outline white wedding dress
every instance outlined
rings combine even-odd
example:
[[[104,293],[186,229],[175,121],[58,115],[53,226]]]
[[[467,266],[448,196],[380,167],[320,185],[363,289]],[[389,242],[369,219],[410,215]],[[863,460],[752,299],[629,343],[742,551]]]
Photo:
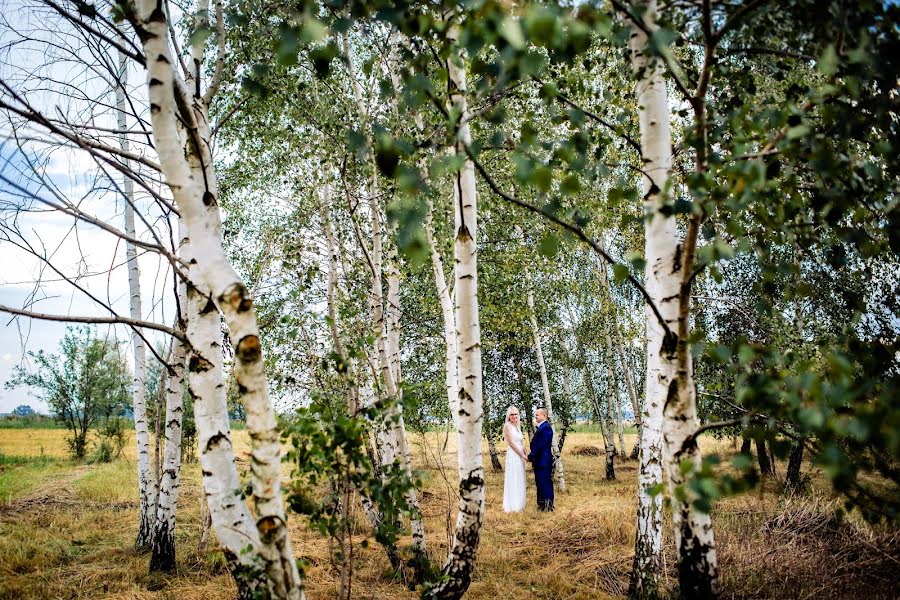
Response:
[[[511,449],[507,449],[506,456],[503,508],[504,512],[520,512],[524,510],[526,501],[525,480],[525,462],[518,454]],[[521,431],[516,427],[510,427],[511,441],[521,450],[523,438]]]

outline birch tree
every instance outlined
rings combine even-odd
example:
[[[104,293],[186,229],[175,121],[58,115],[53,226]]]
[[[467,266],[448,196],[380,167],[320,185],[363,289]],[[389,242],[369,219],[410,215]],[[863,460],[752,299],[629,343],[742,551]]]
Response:
[[[146,349],[141,335],[135,330],[132,335],[132,346],[134,357],[134,374],[132,395],[137,451],[138,490],[140,513],[140,522],[135,547],[139,549],[146,549],[152,547],[155,516],[152,509],[156,504],[156,486],[151,472],[149,430],[147,419],[146,392]],[[120,51],[118,81],[115,90],[119,144],[122,151],[129,152],[129,142],[126,133],[128,127],[126,101],[126,92],[128,60]],[[140,284],[140,271],[137,258],[137,249],[133,242],[126,240],[126,248],[131,318],[137,320],[142,319],[142,310]],[[131,177],[123,176],[125,232],[130,238],[136,239],[134,208],[134,185]],[[125,168],[131,169],[130,160],[125,158]]]
[[[635,24],[632,29],[629,45],[632,70],[637,77],[636,92],[640,123],[642,157],[645,175],[643,182],[647,217],[645,225],[645,258],[647,265],[645,288],[663,316],[667,329],[676,327],[680,287],[679,264],[672,264],[679,246],[675,217],[665,217],[659,210],[665,203],[668,178],[672,159],[669,109],[662,62],[647,55],[648,34]],[[647,308],[645,319],[647,326],[645,400],[642,412],[640,463],[638,474],[638,506],[634,564],[629,592],[636,597],[653,597],[658,593],[662,546],[662,528],[661,497],[657,488],[662,483],[663,451],[663,409],[671,387],[675,385],[676,354],[673,337]],[[650,31],[655,27],[656,3],[652,0],[644,5],[643,22]]]
[[[222,245],[208,108],[221,79],[224,26],[220,2],[215,11],[220,52],[211,82],[202,94],[203,45],[197,40],[191,47],[192,67],[183,79],[177,72],[178,61],[171,53],[167,17],[158,5],[151,2],[139,2],[124,13],[139,37],[146,60],[152,131],[164,178],[178,206],[193,250],[188,287],[188,338],[192,346],[188,370],[200,446],[203,481],[214,526],[238,584],[240,597],[263,593],[278,598],[302,598],[303,593],[288,534],[280,487],[280,444],[272,406],[269,400],[253,300],[227,259]],[[222,372],[222,335],[219,323],[219,310],[224,316],[234,342],[234,373],[247,418],[252,444],[251,485],[256,517],[244,501],[234,499],[241,488],[234,459]],[[197,18],[208,14],[208,5],[199,4]]]
[[[393,260],[389,261],[387,308],[388,319],[385,319],[385,299],[383,283],[384,241],[379,194],[378,176],[374,157],[370,149],[366,156],[370,172],[368,184],[370,220],[372,243],[370,255],[372,325],[376,353],[380,369],[381,377],[389,407],[385,412],[380,429],[381,462],[386,475],[389,467],[396,462],[408,478],[412,478],[412,469],[404,418],[400,407],[399,366],[399,275],[396,269],[396,249],[388,239],[389,253]],[[414,564],[420,581],[424,575],[423,568],[427,564],[424,525],[415,487],[411,486],[407,492],[407,501],[412,510],[410,520],[413,538]],[[351,86],[357,109],[357,118],[371,141],[371,125],[368,121],[369,115],[354,62],[349,33],[345,30],[342,39]]]
[[[459,473],[459,504],[454,536],[449,555],[442,569],[442,579],[423,593],[428,598],[460,598],[469,587],[475,563],[484,511],[484,473],[481,449],[482,427],[482,374],[478,301],[477,246],[477,202],[473,161],[465,158],[454,182],[454,256],[455,262],[454,275],[456,339],[459,393],[458,451]],[[446,62],[450,85],[450,108],[459,116],[458,127],[454,132],[454,153],[461,157],[467,156],[467,147],[471,142],[468,105],[466,98],[466,58],[456,47]],[[452,45],[458,40],[460,25],[452,23],[447,38]]]
[[[534,306],[533,292],[529,289],[527,296],[527,301],[530,317],[530,322],[534,339],[535,350],[541,379],[543,395],[548,418],[552,422],[553,416],[552,401],[549,386],[548,376],[543,354],[539,328]],[[559,442],[560,438],[557,426],[553,431],[553,438],[551,442],[551,448],[554,458],[556,483],[558,490],[565,493],[566,487],[563,466]]]

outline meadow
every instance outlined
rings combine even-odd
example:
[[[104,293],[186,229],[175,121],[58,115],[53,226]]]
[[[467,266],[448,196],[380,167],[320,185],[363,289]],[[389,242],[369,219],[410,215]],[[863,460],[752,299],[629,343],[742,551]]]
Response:
[[[95,465],[77,464],[66,458],[65,432],[58,429],[1,429],[0,434],[0,599],[99,598],[210,600],[233,598],[236,591],[213,538],[206,556],[196,553],[200,532],[199,466],[184,464],[177,528],[178,572],[169,576],[147,575],[148,556],[132,551],[138,517],[134,448],[115,462]],[[563,456],[569,492],[557,495],[556,512],[546,515],[535,510],[533,481],[529,481],[529,504],[523,514],[507,515],[502,512],[502,473],[490,472],[487,451],[487,509],[474,580],[466,599],[541,598],[595,599],[625,597],[633,552],[636,461],[616,461],[617,481],[604,481],[599,435],[590,431],[569,434]],[[896,530],[866,525],[852,513],[841,520],[835,510],[841,505],[827,490],[823,476],[807,466],[812,486],[803,496],[784,496],[777,476],[746,495],[719,500],[713,513],[725,598],[899,598],[900,536]],[[430,554],[439,563],[446,554],[454,520],[456,457],[453,436],[445,443],[445,432],[411,435],[417,466],[424,474],[425,488],[421,494]],[[357,511],[353,539],[353,598],[412,599],[418,596],[391,572],[383,552],[369,535],[363,516]],[[308,562],[307,597],[313,599],[337,597],[340,561],[330,559],[334,546],[294,515],[290,521],[295,553]],[[670,528],[666,528],[666,583],[675,586],[674,549]],[[733,453],[733,442],[706,438],[702,445],[704,452]],[[247,435],[236,431],[240,467],[247,468]]]

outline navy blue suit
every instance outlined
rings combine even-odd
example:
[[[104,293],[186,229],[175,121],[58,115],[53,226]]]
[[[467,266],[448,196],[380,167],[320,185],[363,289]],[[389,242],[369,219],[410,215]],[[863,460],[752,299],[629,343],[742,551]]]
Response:
[[[532,438],[528,457],[533,466],[536,482],[538,509],[544,511],[554,511],[554,492],[552,479],[553,463],[552,445],[553,431],[549,423],[545,420],[536,430]]]

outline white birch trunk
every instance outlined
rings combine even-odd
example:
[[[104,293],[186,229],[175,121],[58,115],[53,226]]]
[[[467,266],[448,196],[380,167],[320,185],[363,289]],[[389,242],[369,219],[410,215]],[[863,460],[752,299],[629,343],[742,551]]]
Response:
[[[175,532],[176,510],[180,486],[180,473],[182,449],[182,434],[184,366],[186,358],[186,348],[180,340],[173,338],[170,358],[172,371],[167,378],[165,429],[165,444],[159,489],[150,567],[151,571],[171,572],[175,570]],[[182,283],[180,293],[181,298],[180,306],[185,307],[186,292]]]
[[[645,223],[645,256],[647,266],[645,286],[652,300],[671,328],[675,326],[677,316],[678,274],[669,261],[677,241],[676,219],[659,214],[658,210],[665,200],[664,192],[671,165],[671,141],[667,95],[660,61],[650,61],[644,52],[648,39],[642,31],[633,26],[630,42],[632,70],[641,75],[636,87],[641,133],[642,156],[646,175],[643,181],[646,212],[652,214]],[[638,482],[638,504],[635,552],[631,582],[632,594],[637,597],[653,597],[658,593],[661,567],[662,535],[661,494],[652,495],[647,491],[662,484],[662,432],[663,408],[670,384],[674,381],[675,359],[674,344],[664,344],[664,331],[649,307],[645,307],[645,322],[647,330],[647,361]],[[649,0],[643,20],[652,27],[655,23],[656,1]]]
[[[458,362],[459,401],[458,448],[459,474],[459,505],[454,537],[448,558],[443,567],[441,581],[423,593],[423,597],[434,599],[458,599],[468,590],[474,568],[484,512],[484,475],[481,446],[483,412],[481,349],[477,284],[477,216],[475,175],[473,162],[466,158],[454,184],[455,241],[454,246],[455,307]],[[460,117],[460,125],[456,133],[455,148],[456,155],[467,156],[465,148],[471,141],[468,119],[469,115],[466,98],[466,80],[465,57],[451,56],[447,61],[452,106]],[[452,24],[448,37],[453,43],[457,39],[458,29]]]
[[[430,205],[426,216],[425,227],[426,235],[430,250],[435,281],[443,318],[445,346],[445,384],[447,392],[448,405],[454,428],[458,431],[459,423],[459,393],[456,339],[456,329],[453,300],[445,277],[443,261],[435,239],[433,223],[433,213]]]
[[[391,320],[395,317],[399,326],[399,275],[393,266],[389,275],[388,318],[385,317],[382,275],[383,261],[383,237],[378,192],[378,183],[374,160],[370,150],[369,160],[371,169],[369,185],[369,207],[373,241],[371,257],[372,267],[371,304],[373,314],[373,330],[383,383],[388,398],[392,400],[390,408],[386,410],[379,430],[382,466],[386,467],[397,461],[407,477],[412,478],[412,469],[405,425],[399,403],[399,330]],[[426,561],[424,525],[415,487],[411,485],[405,497],[412,511],[410,522],[417,565],[424,565]],[[361,126],[368,130],[368,113],[354,63],[348,34],[345,30],[342,40],[355,101]],[[388,476],[388,469],[383,468],[384,475]],[[395,306],[391,307],[392,293]]]
[[[691,505],[688,490],[686,503],[676,491],[685,481],[680,469],[682,441],[697,428],[696,406],[691,378],[689,348],[681,379],[687,384],[678,389],[678,338],[673,332],[668,335],[648,306],[644,312],[647,331],[647,363],[638,493],[637,533],[631,587],[633,596],[651,596],[657,593],[661,559],[661,495],[651,496],[647,490],[661,484],[663,456],[672,500],[676,545],[679,549],[679,573],[682,597],[715,597],[718,593],[717,570],[710,515],[698,513]],[[630,45],[632,68],[639,76],[636,88],[644,169],[645,209],[648,215],[645,226],[647,272],[646,289],[671,332],[677,331],[682,280],[681,249],[675,219],[661,214],[672,159],[671,150],[670,117],[662,61],[649,59],[644,52],[648,38],[636,25],[632,30]],[[643,13],[644,26],[651,31],[656,28],[656,1],[649,0]],[[695,465],[700,461],[695,446],[689,457]]]
[[[153,508],[156,503],[156,487],[151,468],[150,438],[147,417],[146,394],[146,347],[143,339],[136,330],[132,334],[132,343],[134,355],[133,402],[133,414],[135,423],[140,514],[140,522],[135,545],[137,549],[151,548],[154,520]],[[140,289],[140,274],[135,245],[126,240],[126,251],[130,299],[130,318],[143,319]],[[127,60],[124,54],[119,53],[119,82],[115,91],[120,148],[127,153],[129,149],[129,141],[125,132],[127,128],[125,86],[127,82]],[[132,179],[125,175],[123,180],[125,231],[130,238],[136,238],[134,207],[134,187]],[[125,158],[125,167],[130,169],[130,160]]]
[[[191,98],[175,72],[175,61],[169,50],[166,16],[156,1],[140,0],[133,17],[147,62],[151,124],[163,174],[178,206],[193,250],[188,296],[188,337],[192,346],[189,364],[189,381],[194,398],[203,479],[214,526],[237,579],[239,595],[249,597],[262,592],[276,598],[302,599],[303,591],[288,535],[280,487],[281,449],[273,408],[269,400],[261,347],[253,304],[246,287],[230,264],[222,246],[215,175],[210,154],[210,134],[205,101],[199,94],[200,61],[195,61],[195,92]],[[235,373],[251,439],[251,490],[256,512],[255,520],[240,495],[241,486],[235,465],[222,373],[222,336],[218,310],[222,310],[235,343]],[[180,139],[178,131],[179,118],[185,125],[186,139]]]
[[[530,319],[541,380],[544,400],[548,415],[548,420],[553,424],[553,416],[552,401],[550,392],[548,375],[543,354],[539,328],[534,307],[533,291],[529,290],[527,296]],[[554,458],[556,485],[559,492],[565,492],[566,488],[563,465],[559,447],[559,434],[558,425],[553,428],[553,435],[551,443],[551,450]]]
[[[637,459],[639,455],[642,431],[642,414],[639,398],[635,386],[632,373],[622,341],[622,337],[617,322],[617,310],[612,295],[612,291],[605,265],[600,267],[601,277],[609,301],[611,313],[613,320],[611,327],[618,357],[622,367],[623,377],[625,381],[629,400],[631,405],[637,430],[637,439],[631,453],[631,458]]]

